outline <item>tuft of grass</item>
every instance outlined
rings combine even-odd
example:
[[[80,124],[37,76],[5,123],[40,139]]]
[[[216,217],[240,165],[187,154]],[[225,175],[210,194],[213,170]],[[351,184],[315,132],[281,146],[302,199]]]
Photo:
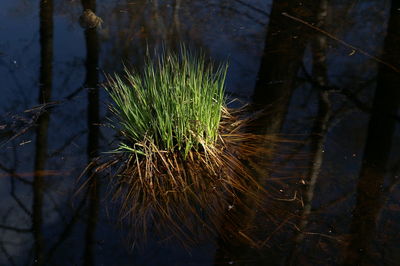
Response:
[[[128,224],[134,241],[143,242],[148,231],[155,231],[169,238],[171,234],[186,243],[196,241],[199,237],[240,235],[243,239],[243,218],[255,208],[262,208],[265,196],[270,197],[267,192],[254,177],[254,165],[259,165],[259,159],[274,150],[275,140],[271,137],[271,145],[265,146],[266,136],[257,135],[247,132],[254,114],[249,114],[246,108],[232,109],[227,108],[224,97],[224,86],[227,69],[227,64],[217,67],[207,64],[203,55],[195,55],[182,48],[179,55],[166,52],[152,62],[149,58],[142,72],[133,72],[125,68],[124,74],[110,77],[106,88],[114,103],[110,108],[117,118],[115,127],[122,136],[122,141],[110,160],[98,167],[95,172],[101,171],[112,166],[116,166],[116,171],[111,177],[112,197],[119,207],[119,216],[122,224]],[[250,239],[246,234],[244,242]]]
[[[111,108],[118,118],[124,140],[119,146],[118,151],[125,151],[144,154],[146,142],[160,150],[167,151],[179,151],[186,157],[191,150],[205,150],[207,145],[212,145],[217,141],[219,124],[221,117],[221,111],[224,106],[224,86],[227,69],[227,64],[214,68],[211,64],[207,64],[203,55],[195,56],[182,47],[180,55],[169,53],[164,53],[153,63],[149,58],[143,72],[133,72],[125,68],[123,76],[116,75],[109,78],[108,91],[114,103]]]

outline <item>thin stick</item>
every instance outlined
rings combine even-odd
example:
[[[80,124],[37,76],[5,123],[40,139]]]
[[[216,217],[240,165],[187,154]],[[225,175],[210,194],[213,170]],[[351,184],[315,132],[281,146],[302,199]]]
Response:
[[[292,16],[285,12],[283,12],[282,15],[305,25],[323,34],[336,41],[349,48],[353,50],[352,54],[356,51],[388,67],[394,71],[398,73],[400,73],[400,69],[393,65],[384,61],[381,59],[365,51],[346,42],[338,38],[332,34],[321,29],[297,17]]]

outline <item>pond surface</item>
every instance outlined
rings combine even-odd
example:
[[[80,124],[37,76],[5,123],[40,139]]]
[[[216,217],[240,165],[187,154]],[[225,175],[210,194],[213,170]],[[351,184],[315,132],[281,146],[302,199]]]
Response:
[[[0,98],[0,265],[309,265],[399,265],[400,251],[400,3],[393,0],[342,1],[202,0],[121,0],[43,1],[1,0],[0,7],[0,79],[2,94]],[[98,174],[96,189],[77,190],[88,174],[81,175],[90,162],[115,147],[115,134],[107,125],[110,114],[107,108],[109,100],[102,86],[105,74],[122,71],[123,63],[141,69],[146,50],[163,46],[174,50],[182,43],[195,50],[201,50],[217,62],[229,62],[226,95],[268,110],[256,134],[279,134],[291,144],[277,149],[276,154],[262,159],[274,163],[275,167],[265,170],[266,180],[274,180],[274,189],[281,194],[275,198],[285,210],[278,220],[264,222],[262,211],[247,227],[259,232],[256,244],[216,235],[195,244],[185,245],[172,237],[169,242],[151,231],[147,240],[132,248],[126,240],[127,228],[118,226],[118,218],[107,194],[107,179]],[[90,9],[103,20],[101,27],[83,29],[78,22],[84,9]]]

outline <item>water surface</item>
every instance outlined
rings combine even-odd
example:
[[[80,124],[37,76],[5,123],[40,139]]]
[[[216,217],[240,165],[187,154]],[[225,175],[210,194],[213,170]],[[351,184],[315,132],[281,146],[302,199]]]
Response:
[[[400,52],[400,7],[398,1],[304,1],[220,0],[120,1],[98,0],[45,1],[3,0],[0,4],[0,77],[2,92],[0,99],[0,265],[9,265],[250,265],[397,265],[399,260],[400,232],[399,198],[400,153]],[[269,110],[271,115],[264,117],[259,134],[282,134],[287,139],[299,141],[275,158],[263,158],[280,164],[279,169],[268,171],[268,176],[280,179],[275,188],[286,201],[284,209],[291,214],[274,223],[263,226],[261,216],[254,222],[264,245],[258,250],[240,242],[211,239],[185,249],[179,241],[166,242],[156,234],[151,235],[142,248],[130,249],[124,239],[127,232],[117,226],[117,219],[106,196],[107,190],[105,179],[98,178],[97,190],[89,190],[76,194],[77,179],[91,160],[114,147],[114,132],[107,127],[108,99],[101,85],[104,81],[104,73],[119,72],[125,63],[138,68],[142,67],[146,49],[164,46],[175,50],[182,43],[195,50],[201,50],[217,62],[229,62],[227,95]],[[102,28],[85,30],[77,23],[82,11],[89,8],[104,20]]]

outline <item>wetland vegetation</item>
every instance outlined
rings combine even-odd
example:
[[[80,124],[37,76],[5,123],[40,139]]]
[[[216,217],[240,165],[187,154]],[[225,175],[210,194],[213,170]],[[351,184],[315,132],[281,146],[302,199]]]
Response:
[[[123,0],[119,1],[97,0],[66,1],[54,0],[2,0],[0,4],[0,77],[2,92],[0,99],[0,265],[329,265],[397,265],[399,260],[400,230],[399,202],[400,106],[400,57],[399,48],[400,2],[392,0],[307,1],[293,0]],[[148,51],[159,51],[150,57]]]

